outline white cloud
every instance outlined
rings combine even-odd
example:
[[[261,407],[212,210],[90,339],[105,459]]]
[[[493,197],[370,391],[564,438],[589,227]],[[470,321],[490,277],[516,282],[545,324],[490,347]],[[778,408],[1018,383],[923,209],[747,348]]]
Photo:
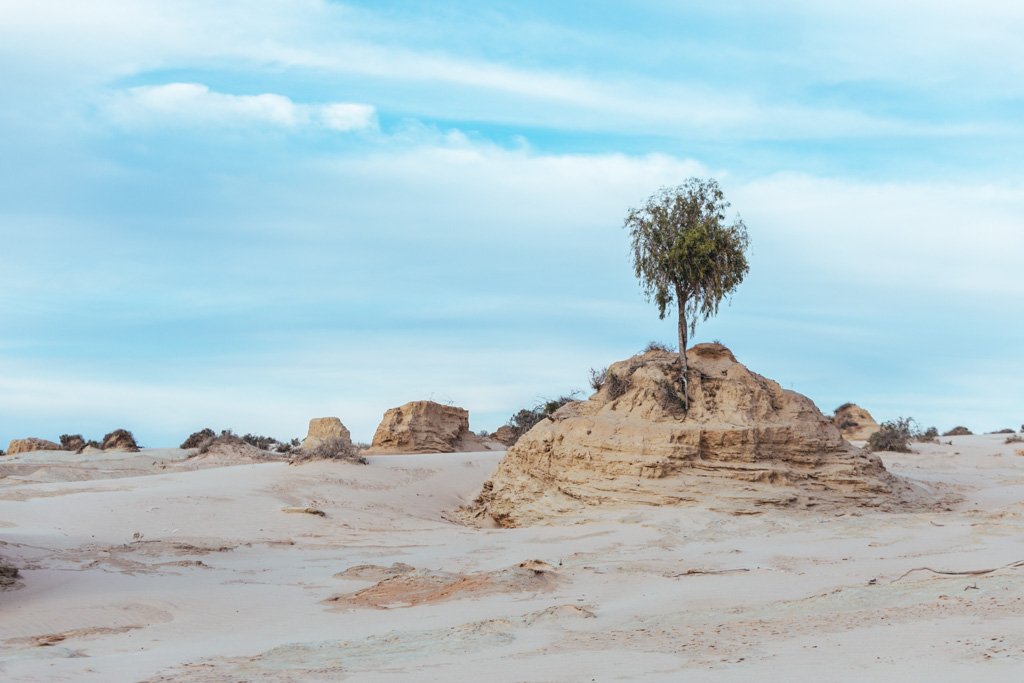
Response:
[[[106,103],[106,114],[115,122],[128,125],[203,125],[228,126],[255,123],[291,128],[312,126],[340,131],[362,130],[376,127],[376,110],[370,105],[345,103],[301,104],[279,94],[237,95],[216,92],[199,83],[170,83],[162,85],[133,87],[116,93]]]

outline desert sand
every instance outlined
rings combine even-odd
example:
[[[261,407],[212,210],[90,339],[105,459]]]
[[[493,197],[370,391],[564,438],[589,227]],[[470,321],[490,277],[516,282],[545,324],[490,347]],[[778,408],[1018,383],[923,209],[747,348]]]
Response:
[[[283,462],[237,463],[227,459],[186,459],[186,452],[175,449],[81,455],[40,450],[0,460],[0,556],[21,568],[20,586],[0,593],[0,679],[7,681],[712,681],[1020,680],[1024,664],[1024,460],[1002,435],[956,437],[915,447],[917,454],[880,454],[888,470],[949,503],[944,507],[906,511],[718,508],[713,496],[684,506],[589,507],[551,523],[504,530],[459,525],[455,513],[494,475],[501,452],[373,456],[368,465],[323,461],[294,466]]]

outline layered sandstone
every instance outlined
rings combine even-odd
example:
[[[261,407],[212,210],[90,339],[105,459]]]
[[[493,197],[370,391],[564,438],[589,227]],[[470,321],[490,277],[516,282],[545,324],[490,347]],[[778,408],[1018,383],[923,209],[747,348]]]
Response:
[[[461,450],[473,450],[465,445],[467,441],[473,441],[469,429],[469,413],[465,409],[429,401],[415,401],[387,410],[375,433],[368,454],[379,454],[453,452]]]
[[[684,408],[681,360],[676,353],[654,350],[609,366],[607,382],[588,400],[568,404],[530,430],[507,453],[475,502],[461,512],[470,520],[516,526],[548,520],[592,506],[711,504],[738,512],[756,512],[767,506],[889,505],[898,503],[911,491],[903,481],[889,474],[877,457],[851,446],[809,399],[745,368],[724,345],[703,343],[687,351],[689,408]]]
[[[337,416],[310,419],[307,435],[303,441],[301,448],[305,450],[311,450],[329,444],[337,446],[346,450],[351,450],[353,446],[350,432]]]
[[[846,403],[836,409],[832,421],[839,430],[844,438],[848,440],[866,440],[874,433],[879,430],[879,426],[868,411],[853,403]]]
[[[7,455],[14,455],[20,453],[44,450],[63,450],[59,444],[44,439],[32,437],[21,439],[15,439],[10,441],[7,451]]]

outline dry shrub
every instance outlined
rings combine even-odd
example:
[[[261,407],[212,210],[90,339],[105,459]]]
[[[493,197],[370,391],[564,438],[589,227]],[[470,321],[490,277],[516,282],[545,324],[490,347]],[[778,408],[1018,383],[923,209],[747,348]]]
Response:
[[[867,441],[866,448],[870,451],[883,451],[907,453],[911,452],[909,445],[915,434],[913,418],[902,418],[882,423],[879,430],[870,435]]]
[[[964,426],[957,426],[952,429],[942,434],[942,436],[948,437],[951,436],[960,436],[971,435],[974,433]]]
[[[1019,456],[1024,456],[1024,449],[1018,449],[1015,453]]]
[[[356,446],[346,440],[337,438],[324,440],[311,447],[304,447],[295,451],[289,462],[293,464],[314,460],[342,460],[362,464],[368,464],[368,460],[360,454]]]
[[[655,341],[650,341],[646,346],[643,351],[643,353],[654,351],[675,352],[675,349],[672,347],[663,343]]]
[[[120,449],[137,451],[139,447],[131,431],[122,428],[118,428],[105,435],[102,441],[101,448],[105,450],[110,449]]]
[[[62,434],[59,438],[62,450],[79,452],[77,451],[84,449],[87,443],[80,433],[71,435],[67,434]]]
[[[212,428],[205,428],[191,434],[180,446],[181,449],[201,448],[211,442],[216,438],[216,434]]]
[[[1024,437],[1016,434],[1007,437],[1004,442],[1006,444],[1020,443],[1024,442]]]
[[[598,369],[590,368],[589,373],[589,381],[590,385],[595,391],[599,391],[607,381],[608,371],[608,367]]]

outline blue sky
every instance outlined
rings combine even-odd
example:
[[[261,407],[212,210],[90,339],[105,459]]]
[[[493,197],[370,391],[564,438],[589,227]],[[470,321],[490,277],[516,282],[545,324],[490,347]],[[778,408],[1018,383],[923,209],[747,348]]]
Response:
[[[335,414],[366,441],[386,408],[423,397],[467,407],[474,429],[494,429],[518,408],[586,385],[587,370],[626,357],[651,340],[674,341],[674,325],[643,300],[630,268],[622,218],[658,188],[697,175],[716,176],[751,232],[751,274],[718,318],[698,327],[697,340],[721,339],[751,368],[811,397],[825,411],[852,399],[881,419],[907,415],[945,430],[961,422],[981,432],[1024,423],[1024,276],[1024,42],[1024,7],[1004,2],[630,2],[324,2],[320,0],[13,2],[0,3],[0,169],[0,440],[80,431],[92,438],[124,425],[148,445],[172,445],[204,425],[289,437],[303,434],[308,418]]]

